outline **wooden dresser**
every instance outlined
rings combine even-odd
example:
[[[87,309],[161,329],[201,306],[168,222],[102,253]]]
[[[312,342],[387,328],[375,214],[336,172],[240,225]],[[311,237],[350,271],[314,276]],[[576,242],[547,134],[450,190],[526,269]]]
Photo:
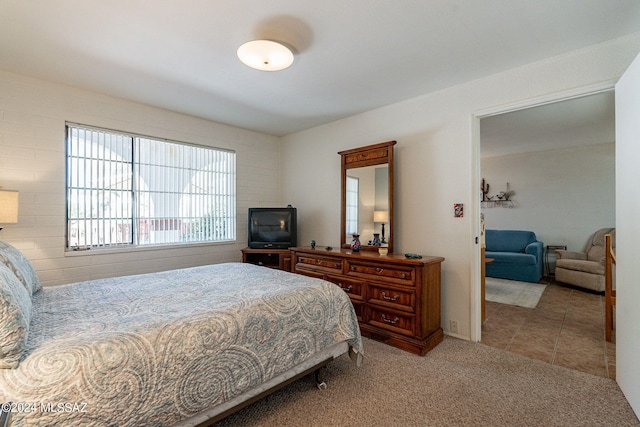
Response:
[[[424,355],[443,340],[440,305],[441,295],[441,264],[445,258],[425,256],[421,259],[408,259],[404,255],[390,254],[382,257],[376,251],[365,251],[354,253],[348,249],[333,249],[329,251],[322,248],[295,247],[290,249],[292,257],[292,272],[325,279],[340,286],[350,297],[359,320],[362,335],[400,348],[417,354]]]

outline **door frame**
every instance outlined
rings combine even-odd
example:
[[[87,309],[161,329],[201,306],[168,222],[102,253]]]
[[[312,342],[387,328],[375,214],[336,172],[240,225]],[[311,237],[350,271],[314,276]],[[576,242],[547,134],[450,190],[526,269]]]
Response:
[[[470,137],[472,164],[471,195],[474,208],[472,210],[475,214],[472,221],[472,239],[470,251],[472,259],[471,266],[470,289],[471,301],[470,314],[470,341],[475,342],[480,342],[482,325],[481,314],[481,288],[480,231],[480,216],[481,212],[480,195],[481,173],[481,148],[480,125],[481,119],[484,118],[554,103],[606,92],[614,91],[617,80],[612,79],[593,84],[539,96],[476,111],[471,114],[471,139]]]

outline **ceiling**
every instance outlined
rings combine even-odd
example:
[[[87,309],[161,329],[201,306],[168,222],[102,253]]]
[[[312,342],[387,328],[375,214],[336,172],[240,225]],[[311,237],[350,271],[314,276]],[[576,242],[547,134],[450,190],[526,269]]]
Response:
[[[550,150],[564,149],[615,142],[615,96],[613,90],[601,93],[548,104],[484,118],[480,121],[481,143],[481,158],[493,157]]]
[[[0,0],[0,65],[2,69],[86,89],[277,136],[286,135],[372,109],[640,31],[640,2],[636,0],[546,0],[524,1],[502,0],[403,0],[397,1],[365,0],[232,0],[52,0],[46,1]],[[245,42],[257,38],[276,40],[293,47],[296,62],[288,69],[277,72],[256,71],[245,66],[236,57],[236,49]]]

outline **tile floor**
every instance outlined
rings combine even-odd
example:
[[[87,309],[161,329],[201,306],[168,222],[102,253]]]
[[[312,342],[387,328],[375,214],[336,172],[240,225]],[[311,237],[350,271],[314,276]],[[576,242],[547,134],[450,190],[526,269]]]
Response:
[[[615,337],[613,343],[606,342],[604,336],[604,296],[583,291],[558,284],[551,279],[546,278],[540,282],[548,284],[536,308],[530,309],[487,301],[486,306],[486,320],[482,327],[482,343],[494,347],[572,369],[614,379],[615,375]]]

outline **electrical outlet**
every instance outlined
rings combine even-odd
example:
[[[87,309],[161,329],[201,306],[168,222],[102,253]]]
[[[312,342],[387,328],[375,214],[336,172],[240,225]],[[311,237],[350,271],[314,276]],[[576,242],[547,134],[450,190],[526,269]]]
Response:
[[[458,322],[455,320],[450,320],[450,328],[449,328],[451,333],[457,334],[459,333],[458,328]]]

